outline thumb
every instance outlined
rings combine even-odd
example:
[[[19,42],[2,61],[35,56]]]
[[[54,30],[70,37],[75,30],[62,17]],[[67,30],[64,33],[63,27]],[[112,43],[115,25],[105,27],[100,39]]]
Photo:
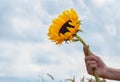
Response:
[[[83,46],[83,49],[85,56],[95,55],[89,50],[88,51],[89,46]]]
[[[88,53],[87,46],[83,46],[84,55],[87,56],[88,56]]]

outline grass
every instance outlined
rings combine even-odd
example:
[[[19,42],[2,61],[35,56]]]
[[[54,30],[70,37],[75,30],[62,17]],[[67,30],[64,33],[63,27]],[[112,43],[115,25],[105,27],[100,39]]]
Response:
[[[91,79],[83,77],[79,79],[78,80],[80,81],[76,81],[76,77],[74,75],[72,78],[68,78],[63,80],[57,81],[55,79],[51,74],[47,73],[47,76],[52,80],[50,82],[96,82],[93,78],[89,78]],[[50,81],[48,81],[44,78],[42,78],[44,77],[39,75],[39,77],[40,79],[36,81],[39,82],[48,82]],[[108,82],[104,79],[101,79],[100,82]],[[29,80],[26,82],[31,82]]]
[[[74,75],[72,79],[71,78],[67,79],[66,79],[63,81],[58,81],[61,82],[76,82],[75,77]],[[53,79],[53,82],[55,82],[55,78],[50,74],[47,73],[47,76],[51,78],[52,81]],[[95,80],[91,78],[92,79],[87,79],[86,78],[87,82],[97,82]],[[85,82],[85,78],[83,78],[85,77],[81,78],[79,82]],[[100,82],[107,82],[105,81],[107,80],[104,79],[100,80]]]

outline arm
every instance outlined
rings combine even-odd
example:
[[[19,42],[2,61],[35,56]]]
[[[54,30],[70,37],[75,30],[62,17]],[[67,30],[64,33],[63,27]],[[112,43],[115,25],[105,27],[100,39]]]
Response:
[[[87,53],[87,51],[86,47],[82,48],[84,49],[85,59],[85,60],[87,71],[90,75],[93,75],[92,69],[95,68],[96,69],[99,76],[100,77],[107,79],[116,80],[120,80],[120,69],[117,69],[109,67],[102,61],[100,57],[96,56],[92,53],[91,54],[90,52],[91,56],[87,56],[86,51]]]
[[[120,82],[120,69],[117,69],[108,67],[107,72],[107,77],[105,78],[109,79],[114,80],[119,80]]]

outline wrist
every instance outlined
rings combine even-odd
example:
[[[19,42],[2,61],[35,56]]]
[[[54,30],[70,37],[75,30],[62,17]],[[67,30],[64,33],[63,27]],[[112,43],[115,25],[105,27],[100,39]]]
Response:
[[[106,79],[116,80],[120,80],[120,69],[110,68],[112,67],[107,67],[106,70]]]
[[[103,66],[105,67],[101,70],[104,71],[100,73],[100,77],[106,79],[110,78],[109,77],[109,72],[110,68],[106,66]]]
[[[112,71],[111,73],[112,68],[106,66],[105,71],[105,79],[111,79],[111,75]]]

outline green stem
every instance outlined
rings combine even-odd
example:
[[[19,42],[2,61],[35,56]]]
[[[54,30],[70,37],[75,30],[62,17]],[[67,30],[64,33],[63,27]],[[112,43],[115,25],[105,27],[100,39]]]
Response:
[[[91,55],[90,52],[91,52],[89,48],[89,47],[85,42],[79,35],[75,34],[75,36],[83,45],[87,47],[87,55],[90,56]],[[97,69],[93,69],[93,72],[96,82],[100,82],[100,80],[98,76],[98,74],[96,70]]]
[[[75,34],[75,36],[84,46],[88,46],[87,45],[85,42],[79,35]]]

